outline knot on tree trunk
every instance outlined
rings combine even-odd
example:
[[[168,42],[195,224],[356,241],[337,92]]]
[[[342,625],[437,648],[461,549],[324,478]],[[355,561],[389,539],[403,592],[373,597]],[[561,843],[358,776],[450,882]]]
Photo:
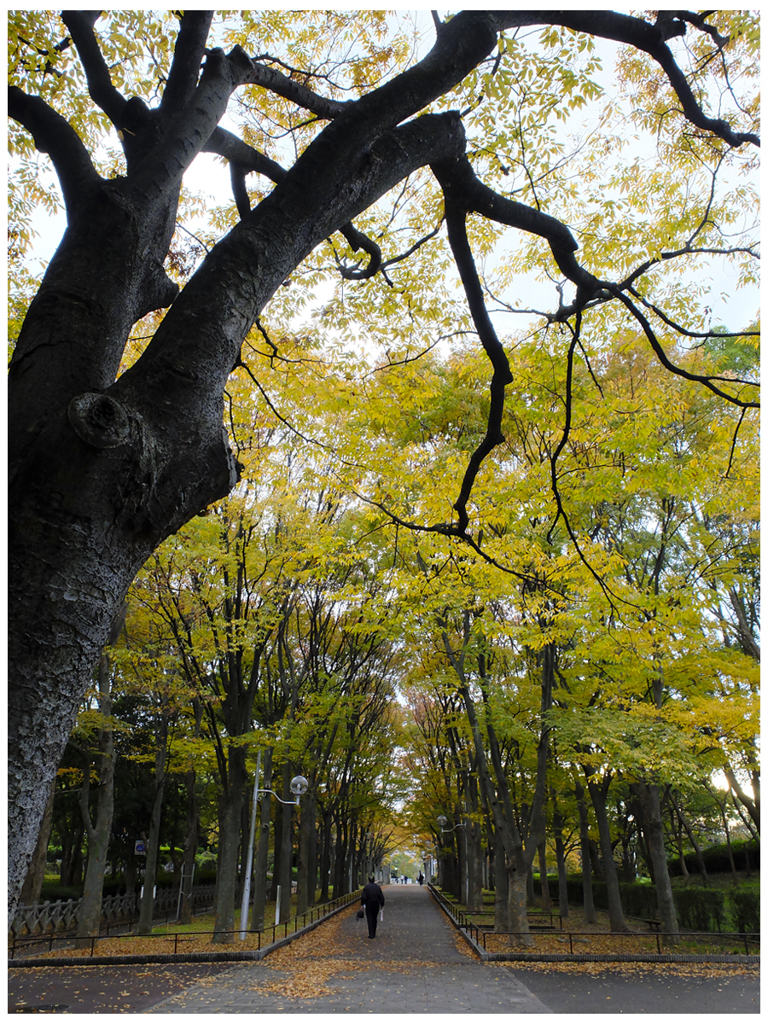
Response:
[[[110,396],[98,393],[86,393],[71,399],[68,408],[68,418],[72,427],[80,438],[93,447],[101,449],[117,447],[128,442],[131,436],[131,419],[123,406]]]

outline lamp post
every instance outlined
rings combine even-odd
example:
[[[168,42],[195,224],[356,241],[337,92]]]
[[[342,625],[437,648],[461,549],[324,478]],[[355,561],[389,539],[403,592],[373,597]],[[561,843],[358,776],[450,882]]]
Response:
[[[295,801],[283,801],[272,789],[259,789],[261,750],[257,754],[257,764],[255,777],[248,849],[242,897],[240,923],[240,939],[244,940],[246,936],[246,922],[250,900],[251,880],[253,860],[253,853],[258,796],[268,792],[282,804],[300,806],[300,797],[308,790],[308,783],[305,777],[298,775],[291,780],[290,787],[291,791],[296,797]]]

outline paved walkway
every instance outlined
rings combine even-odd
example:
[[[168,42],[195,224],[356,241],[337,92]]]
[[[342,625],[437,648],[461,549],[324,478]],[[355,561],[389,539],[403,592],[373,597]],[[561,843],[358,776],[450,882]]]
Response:
[[[376,940],[368,941],[366,922],[356,920],[353,906],[260,962],[233,964],[178,964],[56,968],[51,961],[39,968],[11,969],[8,994],[10,1012],[195,1014],[200,1013],[399,1013],[714,1014],[759,1013],[760,980],[758,971],[723,967],[710,970],[676,965],[570,966],[567,972],[511,964],[483,963],[475,958],[424,887],[392,885],[385,888],[386,905]]]
[[[153,1013],[441,1013],[548,1013],[548,1009],[504,967],[479,962],[468,950],[425,887],[392,884],[384,889],[386,904],[375,940],[368,940],[366,922],[356,920],[354,906],[285,948],[254,964],[240,964],[201,982],[151,1008]]]

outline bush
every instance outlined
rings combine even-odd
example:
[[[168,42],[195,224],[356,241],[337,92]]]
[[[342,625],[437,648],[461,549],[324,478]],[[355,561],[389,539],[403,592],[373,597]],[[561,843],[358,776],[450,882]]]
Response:
[[[39,903],[49,902],[66,901],[71,899],[76,900],[82,898],[82,885],[76,886],[68,886],[62,885],[58,882],[44,882],[42,886]]]
[[[629,916],[644,919],[654,918],[657,913],[657,903],[655,887],[649,884],[620,882],[619,887],[622,909]],[[583,904],[583,891],[581,874],[569,874],[567,881],[567,895],[569,904],[576,906]],[[608,910],[607,887],[605,881],[592,877],[593,899],[596,909]],[[550,893],[553,898],[557,897],[557,878],[548,876]],[[534,875],[534,890],[537,895],[541,894],[540,878]]]
[[[729,893],[730,908],[736,923],[737,930],[741,932],[760,932],[760,907],[759,894],[752,890],[731,889]]]
[[[731,844],[735,866],[737,870],[744,871],[748,869],[758,871],[760,864],[760,845],[758,840],[735,840]],[[720,844],[703,850],[703,856],[705,867],[709,874],[726,873],[731,871],[727,844]],[[688,870],[691,874],[697,874],[699,870],[697,858],[694,853],[686,853],[685,858],[685,863]],[[682,874],[682,868],[678,857],[668,860],[668,868],[671,876],[678,876]]]
[[[694,931],[723,931],[725,910],[725,901],[722,891],[696,888],[675,889],[674,897],[679,926]]]

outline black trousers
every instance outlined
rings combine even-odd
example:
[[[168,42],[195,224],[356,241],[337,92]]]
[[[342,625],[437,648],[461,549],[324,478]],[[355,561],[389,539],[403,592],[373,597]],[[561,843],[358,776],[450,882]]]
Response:
[[[375,937],[376,932],[379,909],[378,905],[366,905],[365,910],[368,928],[369,937]]]

